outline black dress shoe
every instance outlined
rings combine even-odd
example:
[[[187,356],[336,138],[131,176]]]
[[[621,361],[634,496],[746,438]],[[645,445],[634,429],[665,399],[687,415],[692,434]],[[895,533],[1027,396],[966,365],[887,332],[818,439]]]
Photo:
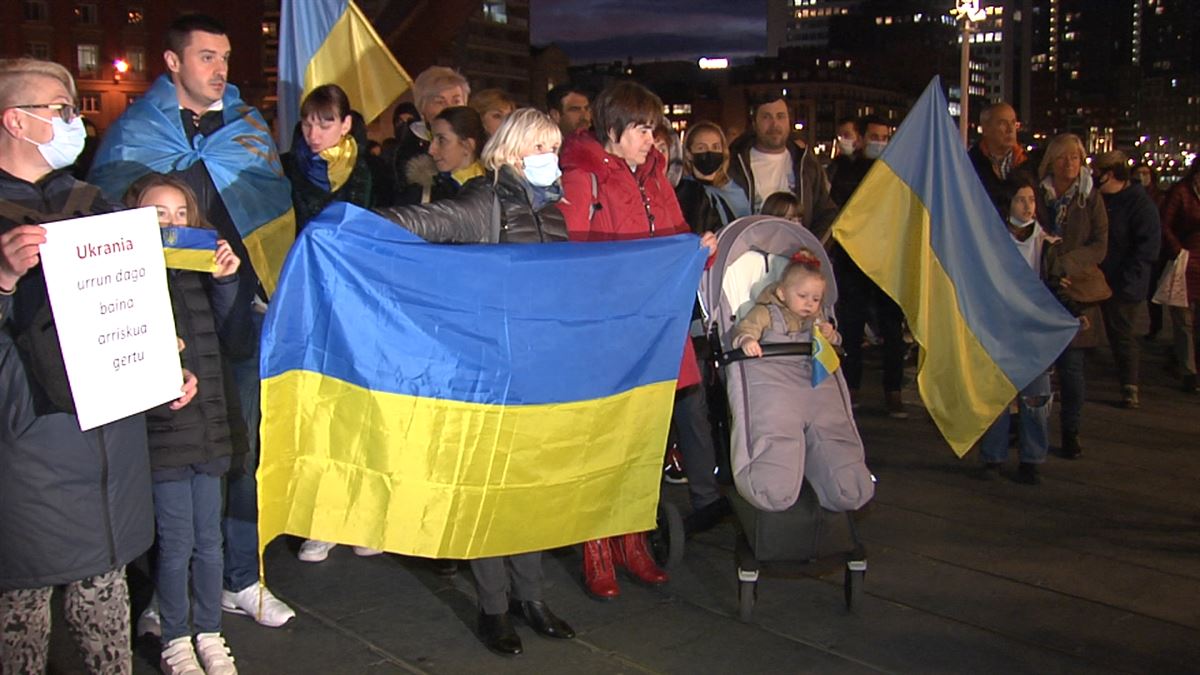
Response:
[[[575,633],[569,625],[553,613],[545,602],[539,601],[526,601],[510,600],[510,613],[522,619],[536,632],[546,637],[562,639],[571,639],[575,637]]]
[[[488,649],[498,654],[509,656],[520,655],[523,651],[523,646],[507,614],[498,614],[494,615],[480,612],[479,617],[479,634],[482,641]]]
[[[684,530],[687,537],[712,529],[723,519],[732,513],[732,506],[726,497],[722,496],[715,501],[695,510],[684,519]]]

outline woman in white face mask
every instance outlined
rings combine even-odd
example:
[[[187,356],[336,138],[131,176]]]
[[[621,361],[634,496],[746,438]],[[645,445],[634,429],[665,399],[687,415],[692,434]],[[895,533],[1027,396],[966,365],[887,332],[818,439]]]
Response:
[[[376,209],[379,213],[432,243],[530,243],[567,241],[565,218],[555,205],[562,195],[557,154],[563,138],[557,124],[545,114],[531,108],[519,109],[506,118],[483,148],[480,159],[487,172],[485,179],[469,181],[456,196],[425,205]],[[541,552],[532,552],[518,555],[470,560],[480,606],[479,634],[486,647],[499,654],[514,655],[523,652],[522,642],[513,627],[510,616],[515,616],[540,634],[552,638],[571,639],[575,634],[569,625],[553,614],[542,600]]]

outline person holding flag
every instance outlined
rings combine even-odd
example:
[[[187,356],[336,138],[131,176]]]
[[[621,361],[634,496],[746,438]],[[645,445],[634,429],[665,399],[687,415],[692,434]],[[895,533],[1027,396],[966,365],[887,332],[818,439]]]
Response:
[[[266,295],[272,292],[285,256],[296,234],[290,184],[286,179],[268,126],[259,112],[241,99],[238,89],[227,82],[231,43],[224,27],[212,17],[188,14],[175,20],[167,30],[164,57],[168,71],[108,129],[88,178],[111,198],[117,201],[135,180],[154,171],[178,177],[196,194],[200,211],[230,245],[239,259],[251,262],[239,267],[236,304],[252,305],[261,282]],[[257,437],[252,432],[245,467],[234,467],[228,479],[224,528],[225,542],[225,610],[254,616],[259,623],[274,627],[285,624],[295,613],[263,587],[259,602],[256,487]],[[233,338],[228,344],[254,345],[244,352],[223,352],[233,371],[247,430],[259,429],[259,388],[257,347],[262,315],[260,311],[234,328],[244,334]]]

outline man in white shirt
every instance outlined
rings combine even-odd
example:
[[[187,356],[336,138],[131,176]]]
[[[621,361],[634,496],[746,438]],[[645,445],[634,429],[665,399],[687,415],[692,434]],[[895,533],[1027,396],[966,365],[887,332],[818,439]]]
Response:
[[[792,138],[792,118],[786,100],[777,98],[757,104],[752,111],[753,128],[733,142],[731,149],[730,178],[745,191],[755,213],[760,210],[763,202],[769,195],[780,191],[791,192],[799,198],[801,205],[801,215],[804,226],[820,235],[829,228],[837,209],[829,197],[829,182],[814,153],[800,141]]]

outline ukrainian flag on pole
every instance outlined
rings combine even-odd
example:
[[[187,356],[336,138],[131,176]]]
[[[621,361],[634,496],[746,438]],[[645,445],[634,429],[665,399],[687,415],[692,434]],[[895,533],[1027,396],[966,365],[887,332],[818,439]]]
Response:
[[[939,78],[934,78],[834,223],[832,233],[862,270],[900,305],[923,352],[916,379],[928,410],[956,454],[963,456],[1020,390],[1054,361],[1078,331],[1078,323],[1058,302],[1019,254],[972,166],[948,111]]]
[[[291,251],[263,328],[261,458],[258,475],[260,546],[283,533],[419,556],[463,559],[536,551],[654,527],[663,454],[691,309],[706,254],[693,235],[614,243],[450,246],[428,244],[378,216],[346,204],[333,204],[304,229]]]
[[[290,147],[293,127],[297,121],[300,102],[309,91],[323,84],[336,84],[346,91],[353,107],[370,123],[411,86],[411,78],[397,61],[353,0],[282,0],[280,31],[277,136],[281,153]]]

